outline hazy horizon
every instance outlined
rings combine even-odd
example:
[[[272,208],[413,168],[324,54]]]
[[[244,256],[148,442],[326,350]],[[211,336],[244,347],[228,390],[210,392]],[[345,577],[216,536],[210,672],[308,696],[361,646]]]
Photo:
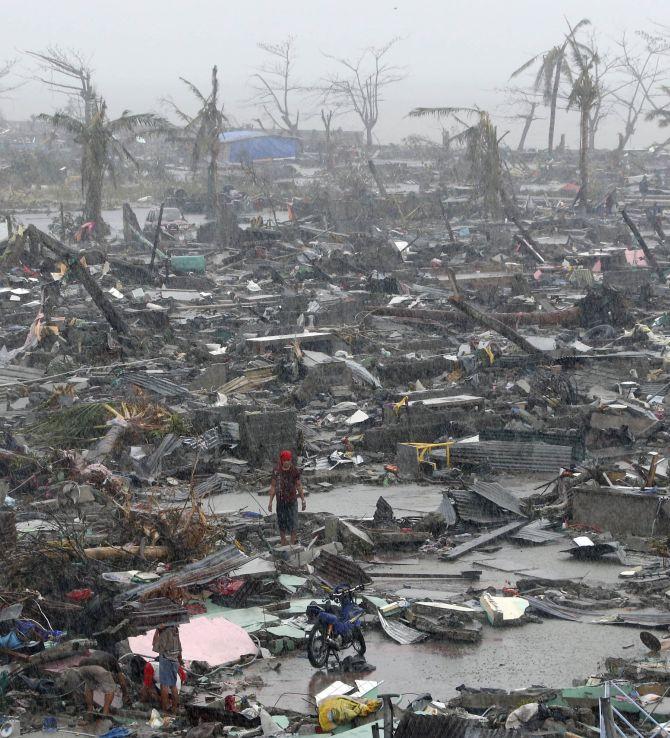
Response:
[[[653,29],[655,23],[670,25],[668,2],[645,0],[632,4],[619,0],[583,2],[562,0],[551,7],[528,0],[497,2],[370,0],[364,5],[344,0],[337,4],[296,0],[289,8],[264,0],[255,0],[243,6],[200,0],[187,4],[163,0],[101,2],[95,5],[78,0],[63,0],[49,8],[34,0],[1,0],[6,38],[22,40],[2,51],[0,63],[14,57],[20,62],[8,83],[25,80],[25,84],[0,99],[0,112],[11,121],[64,107],[64,98],[32,78],[37,64],[22,51],[41,51],[51,45],[81,51],[90,61],[97,90],[115,115],[123,110],[169,112],[161,101],[170,96],[183,109],[194,111],[195,101],[178,77],[184,76],[206,92],[213,64],[219,67],[222,99],[228,115],[241,124],[260,116],[251,104],[250,76],[264,58],[257,42],[279,42],[292,33],[297,46],[296,78],[307,86],[335,69],[335,63],[324,54],[354,58],[366,46],[381,46],[393,37],[401,37],[388,60],[404,69],[405,79],[386,89],[375,136],[382,142],[398,141],[411,133],[438,139],[441,123],[434,120],[417,120],[406,117],[413,106],[478,106],[491,111],[501,134],[509,129],[508,143],[516,147],[521,124],[505,117],[516,113],[506,105],[502,89],[510,84],[510,73],[530,57],[558,43],[567,28],[565,17],[572,23],[588,16],[604,50],[626,31],[631,37],[638,29]],[[640,147],[667,138],[670,133],[644,121],[629,145]],[[568,145],[575,148],[578,141],[577,115],[560,112],[555,141],[565,132]],[[614,147],[621,122],[614,116],[604,121],[597,146]],[[527,140],[527,146],[546,146],[547,112],[543,109]],[[301,128],[322,128],[312,100],[301,115]],[[338,118],[337,127],[360,129],[355,117]]]

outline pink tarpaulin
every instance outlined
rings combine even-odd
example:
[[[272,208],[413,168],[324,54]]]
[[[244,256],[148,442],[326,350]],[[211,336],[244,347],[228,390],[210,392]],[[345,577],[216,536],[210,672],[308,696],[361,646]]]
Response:
[[[209,617],[203,616],[194,619],[188,623],[179,626],[179,633],[182,646],[182,656],[185,661],[202,660],[213,666],[235,662],[243,656],[257,654],[257,647],[247,632],[239,626],[221,617]],[[154,630],[144,635],[130,638],[129,643],[132,652],[145,656],[153,656],[152,643]]]
[[[641,249],[634,250],[630,249],[625,249],[625,257],[627,261],[630,265],[639,266],[646,266],[646,260],[644,255],[644,251]]]

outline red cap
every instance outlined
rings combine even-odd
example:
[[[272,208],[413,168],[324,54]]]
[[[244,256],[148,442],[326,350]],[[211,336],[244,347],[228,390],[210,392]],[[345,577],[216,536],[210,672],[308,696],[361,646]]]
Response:
[[[284,450],[280,452],[279,458],[281,462],[291,461],[292,459],[292,452],[288,450]]]

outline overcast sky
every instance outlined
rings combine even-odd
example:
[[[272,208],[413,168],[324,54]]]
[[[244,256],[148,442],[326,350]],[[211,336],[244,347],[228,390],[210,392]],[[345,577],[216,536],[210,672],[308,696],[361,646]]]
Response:
[[[531,56],[559,42],[566,29],[565,16],[573,23],[585,16],[591,20],[604,48],[623,33],[652,27],[654,22],[670,24],[670,0],[403,0],[294,0],[288,3],[271,0],[249,0],[240,3],[217,0],[0,0],[0,16],[4,42],[0,58],[19,58],[18,74],[28,78],[35,65],[20,53],[26,49],[41,50],[50,45],[79,49],[90,59],[98,92],[104,96],[112,112],[153,110],[165,113],[160,100],[168,95],[188,110],[192,100],[178,78],[182,75],[206,90],[212,64],[218,64],[226,110],[240,121],[251,121],[257,114],[248,106],[250,74],[263,59],[257,41],[278,41],[293,33],[297,47],[296,75],[303,84],[313,83],[335,67],[324,53],[353,57],[368,45],[380,46],[396,35],[402,38],[392,52],[392,61],[404,67],[405,79],[387,90],[376,132],[382,142],[397,140],[412,133],[437,137],[440,125],[434,121],[406,119],[407,112],[414,106],[448,105],[467,106],[475,104],[494,111],[500,132],[511,128],[510,143],[516,144],[518,125],[502,116],[511,112],[502,105],[510,73]],[[63,99],[32,80],[0,102],[0,109],[9,120],[62,107]],[[577,143],[576,120],[563,116],[557,124],[557,134],[566,133],[569,146]],[[643,126],[632,144],[641,145],[666,138],[650,124]],[[619,123],[613,118],[604,130],[600,146],[613,145]],[[546,120],[537,122],[529,144],[545,144]],[[317,116],[303,127],[321,127]],[[344,127],[355,127],[352,120],[343,120]],[[14,38],[15,49],[5,42]]]

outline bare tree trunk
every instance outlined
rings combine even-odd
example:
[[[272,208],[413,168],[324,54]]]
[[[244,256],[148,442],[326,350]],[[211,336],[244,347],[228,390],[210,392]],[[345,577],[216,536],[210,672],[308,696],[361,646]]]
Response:
[[[104,167],[100,167],[99,163],[89,153],[88,160],[84,162],[85,173],[82,174],[84,181],[84,207],[83,214],[85,222],[95,222],[95,231],[100,234],[104,234],[105,230],[105,225],[102,216],[102,195],[104,176]]]
[[[635,118],[632,122],[628,122],[627,121],[624,134],[620,133],[618,135],[619,140],[617,150],[621,153],[623,153],[625,147],[635,131],[635,124],[637,117],[636,115]]]
[[[588,168],[588,157],[589,143],[588,139],[589,127],[589,121],[588,108],[583,108],[580,114],[580,199],[585,211],[588,207],[588,189],[589,185]]]
[[[372,136],[373,126],[367,125],[366,126],[366,147],[370,149],[373,145],[373,140]]]
[[[588,141],[588,147],[589,151],[595,151],[595,144],[596,126],[592,120],[589,126]]]
[[[643,251],[647,264],[655,270],[663,284],[665,280],[665,274],[663,270],[659,265],[653,253],[649,248],[648,245],[634,222],[630,217],[624,207],[621,210],[621,214],[625,222],[633,234],[639,245]]]
[[[555,127],[556,113],[563,59],[563,51],[557,61],[552,92],[550,111],[549,129],[548,136],[548,151],[550,154],[553,150],[553,144]]]
[[[533,102],[531,108],[525,119],[524,126],[518,146],[516,151],[523,151],[525,146],[525,142],[531,126],[534,119],[534,115],[537,104]]]
[[[331,135],[333,112],[332,110],[326,114],[324,110],[321,110],[321,118],[324,126],[325,136],[325,163],[328,170],[332,170],[333,166],[333,161],[331,141]]]
[[[217,206],[217,179],[218,169],[217,156],[212,152],[210,156],[210,160],[207,173],[207,213],[208,217],[215,217],[218,211]]]

